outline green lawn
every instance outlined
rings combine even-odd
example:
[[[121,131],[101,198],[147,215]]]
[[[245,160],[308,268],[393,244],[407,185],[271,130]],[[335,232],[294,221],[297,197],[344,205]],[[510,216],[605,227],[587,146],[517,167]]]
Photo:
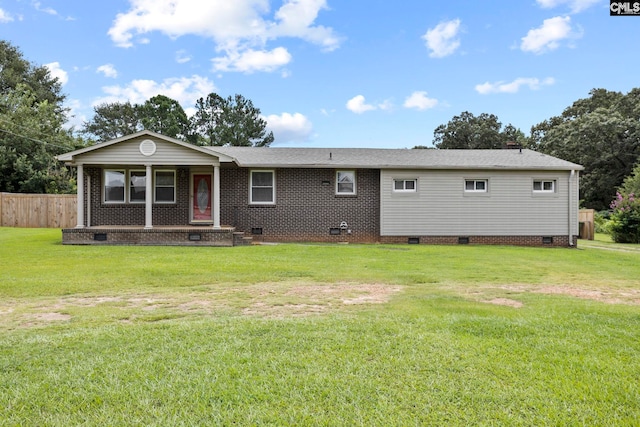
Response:
[[[77,246],[62,246],[60,231],[0,228],[0,425],[328,425],[636,425],[640,415],[640,250],[603,241],[580,242],[581,249],[404,245],[279,245],[226,248]]]

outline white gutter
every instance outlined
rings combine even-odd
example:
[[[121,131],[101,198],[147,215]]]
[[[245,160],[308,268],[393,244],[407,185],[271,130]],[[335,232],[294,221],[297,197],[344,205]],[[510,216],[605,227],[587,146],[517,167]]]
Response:
[[[573,183],[576,173],[576,171],[572,169],[570,173],[569,179],[568,200],[568,238],[569,246],[572,247],[574,246],[572,228],[572,223],[573,223],[572,219],[573,201],[572,203],[573,197]]]

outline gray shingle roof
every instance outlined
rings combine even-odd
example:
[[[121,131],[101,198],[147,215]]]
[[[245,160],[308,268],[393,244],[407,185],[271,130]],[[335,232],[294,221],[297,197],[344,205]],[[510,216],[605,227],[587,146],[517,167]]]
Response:
[[[583,170],[582,166],[527,149],[479,150],[396,149],[338,148],[284,148],[272,147],[266,148],[244,147],[206,147],[211,150],[234,158],[240,166],[273,168],[278,167],[343,168],[420,169],[509,169],[532,170]]]

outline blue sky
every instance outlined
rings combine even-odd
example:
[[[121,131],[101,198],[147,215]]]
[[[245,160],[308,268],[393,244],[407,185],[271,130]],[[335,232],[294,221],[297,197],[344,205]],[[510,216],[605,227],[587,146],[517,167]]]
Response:
[[[0,0],[0,31],[2,38],[19,47],[28,61],[48,66],[54,75],[60,77],[73,116],[69,122],[77,125],[92,117],[93,106],[103,102],[128,101],[140,103],[159,93],[178,100],[189,114],[196,100],[213,91],[225,97],[238,93],[252,100],[264,115],[276,138],[273,146],[404,148],[432,144],[434,129],[464,111],[496,114],[504,125],[511,123],[528,134],[531,126],[560,113],[575,100],[587,97],[592,87],[625,92],[640,85],[640,55],[636,54],[640,31],[640,16],[611,17],[607,0],[442,1],[408,0],[397,2],[374,0],[111,0],[99,2],[83,0]]]

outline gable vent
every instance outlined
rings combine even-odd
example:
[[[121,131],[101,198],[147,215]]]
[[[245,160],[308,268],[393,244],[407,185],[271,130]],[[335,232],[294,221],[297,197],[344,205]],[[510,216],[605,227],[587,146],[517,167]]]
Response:
[[[155,142],[149,139],[145,139],[140,143],[139,148],[140,153],[145,156],[150,156],[156,153],[156,146]]]

